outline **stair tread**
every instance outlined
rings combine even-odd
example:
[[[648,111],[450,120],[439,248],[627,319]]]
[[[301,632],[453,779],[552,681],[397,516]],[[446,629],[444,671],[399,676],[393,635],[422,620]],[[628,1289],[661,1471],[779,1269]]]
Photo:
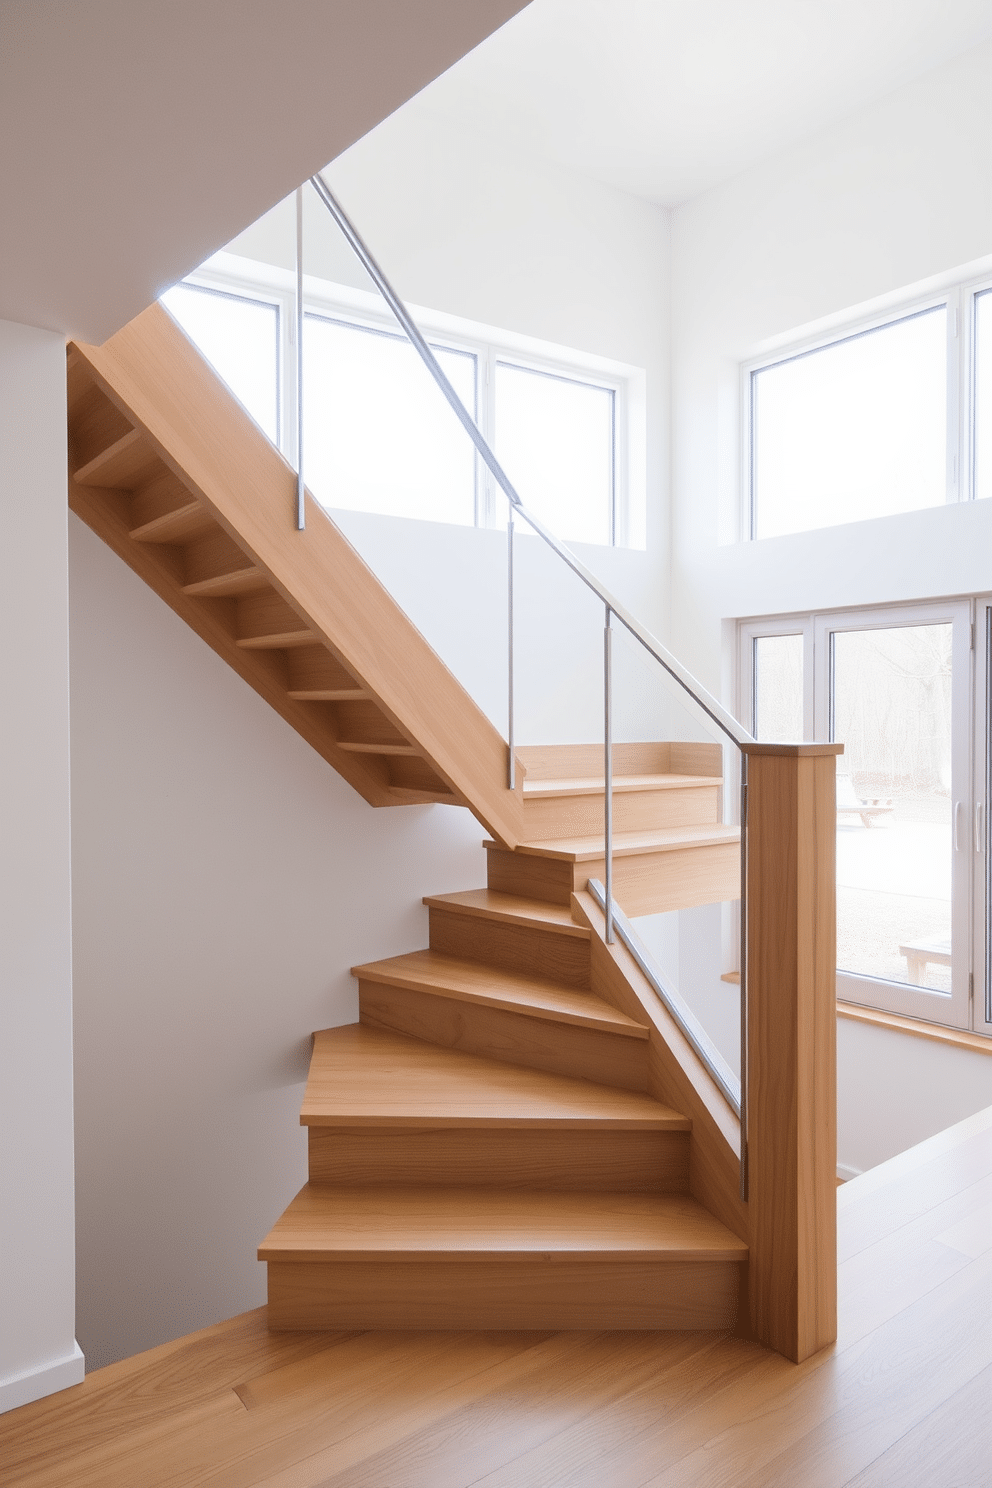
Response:
[[[429,950],[421,950],[351,968],[354,976],[404,989],[435,993],[492,1007],[509,1008],[522,1014],[587,1027],[632,1038],[648,1039],[648,1029],[590,992],[576,989],[545,978],[507,970]]]
[[[698,776],[667,773],[613,776],[614,793],[707,787],[714,788],[722,784],[718,777]],[[565,796],[604,794],[605,776],[582,776],[584,777],[523,780],[523,798],[549,798]]]
[[[178,543],[208,532],[216,526],[214,520],[198,501],[192,500],[172,510],[132,528],[129,534],[132,541],[152,543]]]
[[[258,1250],[259,1260],[300,1262],[369,1261],[459,1260],[469,1262],[590,1257],[600,1261],[738,1261],[747,1257],[747,1245],[688,1195],[593,1192],[549,1192],[487,1188],[348,1188],[307,1183],[286,1210]]]
[[[689,1131],[692,1123],[676,1111],[644,1094],[501,1062],[434,1045],[409,1036],[354,1024],[316,1032],[314,1053],[300,1117],[302,1125],[360,1127],[540,1127],[544,1129],[615,1129]]]
[[[740,828],[732,825],[712,824],[701,826],[680,826],[640,832],[615,833],[613,837],[613,857],[638,855],[653,852],[673,851],[683,847],[700,847],[740,840]],[[518,843],[516,851],[520,853],[575,862],[602,858],[604,854],[604,839],[601,835]],[[484,845],[495,848],[500,845],[489,839]]]
[[[538,925],[568,936],[586,940],[590,938],[590,930],[573,922],[569,908],[519,896],[484,888],[443,895],[425,896],[423,902],[426,906],[464,915],[480,917],[502,922],[529,925]]]

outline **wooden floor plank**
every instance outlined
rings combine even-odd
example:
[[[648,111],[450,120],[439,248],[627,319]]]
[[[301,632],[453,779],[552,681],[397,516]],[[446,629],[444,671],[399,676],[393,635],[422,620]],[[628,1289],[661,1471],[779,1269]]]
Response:
[[[622,1399],[648,1382],[678,1376],[682,1381],[714,1352],[713,1336],[700,1333],[675,1334],[664,1340],[658,1335],[588,1334],[560,1334],[528,1355],[523,1372],[509,1386],[496,1386],[452,1415],[342,1474],[340,1470],[319,1482],[319,1488],[374,1488],[387,1483],[403,1484],[403,1488],[457,1488],[503,1476],[514,1484],[544,1481],[534,1476],[536,1461],[555,1460],[563,1435],[604,1410],[622,1411]]]
[[[967,1228],[969,1235],[992,1203],[992,1175],[961,1191],[870,1245],[857,1251],[839,1266],[839,1339],[843,1345],[866,1335],[960,1270],[992,1243],[992,1235],[980,1234],[974,1257],[961,1249]],[[950,1242],[957,1237],[958,1247]]]
[[[323,1353],[352,1337],[352,1333],[279,1334],[268,1331],[266,1308],[258,1309],[90,1373],[79,1385],[0,1417],[0,1461],[8,1474],[45,1455],[56,1435],[61,1452],[81,1452],[111,1436],[122,1436],[229,1391],[254,1374]]]
[[[791,1388],[773,1394],[741,1388],[733,1404],[734,1422],[702,1438],[694,1450],[669,1463],[646,1482],[642,1488],[684,1488],[686,1482],[720,1488],[841,1488],[924,1418],[992,1364],[992,1259],[992,1255],[972,1263],[864,1339],[846,1349],[828,1349],[799,1368]],[[707,1402],[707,1414],[712,1414],[715,1402]],[[723,1421],[730,1418],[724,1401]]]
[[[916,1488],[919,1484],[942,1488],[981,1488],[992,1480],[992,1414],[988,1408],[992,1397],[992,1369],[986,1369],[904,1435],[887,1451],[849,1481],[845,1488]]]
[[[489,1387],[505,1387],[527,1369],[527,1357],[548,1335],[439,1334],[419,1334],[412,1341],[399,1335],[366,1335],[367,1347],[358,1341],[323,1369],[282,1379],[277,1389],[255,1393],[242,1424],[240,1453],[218,1453],[216,1464],[189,1481],[192,1488],[277,1488],[318,1483],[387,1449],[466,1405]],[[153,1488],[184,1488],[185,1480],[171,1478]]]
[[[739,1339],[725,1337],[709,1350],[699,1350],[675,1368],[667,1368],[664,1346],[659,1339],[659,1368],[654,1377],[584,1417],[526,1453],[472,1481],[474,1488],[613,1488],[633,1488],[646,1480],[665,1458],[668,1440],[677,1439],[681,1424],[714,1392],[721,1394],[750,1377],[755,1368],[769,1368],[777,1375],[791,1367],[781,1357]],[[692,1479],[684,1479],[683,1488],[695,1487]]]

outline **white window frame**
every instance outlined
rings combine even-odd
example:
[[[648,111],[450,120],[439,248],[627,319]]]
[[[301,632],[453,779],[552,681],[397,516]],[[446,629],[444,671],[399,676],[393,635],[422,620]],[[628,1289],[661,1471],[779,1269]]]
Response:
[[[754,380],[759,372],[941,307],[947,307],[947,353],[945,505],[974,498],[974,485],[975,299],[985,289],[992,288],[992,280],[985,276],[980,280],[967,280],[933,294],[912,298],[897,306],[834,326],[828,331],[798,340],[742,362],[740,388],[742,442],[740,483],[739,530],[742,541],[768,541],[756,537],[754,420],[753,415]],[[803,529],[799,535],[842,524],[824,522],[821,527]]]
[[[489,443],[495,447],[495,368],[497,361],[611,391],[614,413],[612,508],[610,514],[611,546],[644,548],[646,495],[643,448],[645,441],[645,375],[643,369],[412,305],[408,307],[430,344],[475,355],[478,369],[477,404],[479,426]],[[278,268],[221,251],[183,282],[273,303],[279,307],[282,355],[278,374],[282,400],[280,421],[282,453],[295,465],[296,395],[295,375],[286,375],[295,365],[295,275]],[[397,335],[398,325],[379,295],[304,275],[304,310],[309,313]],[[476,455],[476,526],[493,528],[505,525],[505,499]]]
[[[754,641],[762,637],[804,635],[804,729],[806,741],[831,737],[832,635],[844,631],[951,622],[955,625],[952,667],[952,935],[956,952],[950,996],[838,971],[837,996],[841,1000],[992,1036],[990,966],[992,935],[986,900],[992,881],[992,860],[987,819],[992,785],[989,730],[989,694],[992,660],[986,649],[992,638],[992,595],[956,597],[896,605],[749,618],[738,621],[738,717],[747,729],[753,729]]]
[[[974,774],[971,828],[973,855],[972,946],[972,980],[973,1028],[992,1038],[992,834],[988,815],[992,807],[992,593],[978,595],[974,600],[973,651],[975,674],[974,697]]]

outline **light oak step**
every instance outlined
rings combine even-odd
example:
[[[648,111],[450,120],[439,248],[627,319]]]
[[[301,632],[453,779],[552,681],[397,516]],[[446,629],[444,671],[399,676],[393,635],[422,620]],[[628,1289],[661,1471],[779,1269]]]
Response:
[[[73,472],[76,480],[83,485],[110,488],[132,489],[148,480],[152,473],[161,468],[161,462],[155,451],[151,449],[140,430],[131,429]]]
[[[452,956],[478,961],[498,970],[535,975],[588,991],[590,984],[590,936],[586,928],[573,924],[568,908],[480,889],[469,894],[432,897],[424,900],[429,909],[429,941],[431,949]]]
[[[616,833],[613,840],[613,894],[623,910],[630,915],[648,914],[738,898],[740,893],[740,828],[714,824],[658,829],[650,832]],[[573,892],[583,889],[590,877],[605,881],[604,841],[601,835],[554,840],[523,842],[513,852],[492,841],[486,841],[489,888],[568,906]]]
[[[711,777],[681,774],[657,773],[613,776],[613,819],[615,832],[637,832],[669,827],[714,824],[719,818],[722,781]],[[524,832],[529,840],[552,840],[603,833],[605,781],[601,774],[568,778],[523,780]]]
[[[741,1241],[686,1195],[508,1192],[504,1189],[406,1188],[350,1189],[307,1184],[259,1248],[259,1258],[269,1263],[269,1324],[276,1328],[352,1327],[443,1328],[728,1328],[735,1320],[739,1268],[748,1251]]]
[[[496,969],[480,962],[460,959],[428,949],[351,968],[360,983],[371,983],[435,994],[446,998],[489,1007],[509,1009],[522,1016],[576,1025],[633,1039],[647,1040],[649,1030],[589,991],[581,991],[543,977]]]
[[[573,922],[569,908],[508,893],[502,893],[486,888],[425,897],[422,902],[430,908],[436,907],[453,914],[461,914],[475,919],[484,918],[501,924],[542,925],[556,927],[559,932],[575,936],[588,942],[591,932]]]
[[[684,1116],[646,1095],[525,1068],[430,1045],[412,1037],[360,1025],[318,1031],[300,1118],[303,1126],[360,1127],[424,1126],[461,1128],[510,1127],[573,1130],[597,1129],[686,1132],[691,1126]]]
[[[648,1085],[648,1030],[596,996],[564,982],[426,950],[352,969],[360,983],[360,1020],[365,1025],[396,1030],[447,1048],[498,1059],[513,1064],[633,1090],[645,1090]],[[588,967],[589,944],[569,937],[557,937],[566,948],[578,947]],[[520,934],[516,926],[500,926],[504,936]]]

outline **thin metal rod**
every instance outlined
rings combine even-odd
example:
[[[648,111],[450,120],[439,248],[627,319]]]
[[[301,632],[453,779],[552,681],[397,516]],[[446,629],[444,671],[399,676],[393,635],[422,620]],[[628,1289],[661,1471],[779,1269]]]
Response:
[[[297,460],[297,530],[305,530],[304,425],[303,340],[304,321],[303,298],[303,186],[296,193],[296,386]]]
[[[368,248],[321,176],[310,177],[315,190],[415,348],[469,436],[496,482],[516,511],[586,586],[608,606],[619,621],[695,702],[719,729],[737,745],[753,741],[752,737],[726,709],[679,663],[677,659],[606,590],[595,575],[526,508],[482,433],[465,408],[406,307],[394,290]]]
[[[608,944],[614,944],[614,910],[612,890],[613,878],[613,814],[612,703],[612,641],[611,608],[607,605],[605,612],[604,645],[604,840],[606,905],[605,910],[605,937]]]
[[[507,532],[508,631],[508,786],[510,790],[515,789],[515,768],[514,673],[514,542],[515,529],[513,505],[509,502]]]
[[[740,947],[740,1060],[741,1082],[740,1107],[740,1198],[747,1203],[749,1190],[748,1137],[748,852],[748,754],[741,752],[740,816],[741,844]]]

